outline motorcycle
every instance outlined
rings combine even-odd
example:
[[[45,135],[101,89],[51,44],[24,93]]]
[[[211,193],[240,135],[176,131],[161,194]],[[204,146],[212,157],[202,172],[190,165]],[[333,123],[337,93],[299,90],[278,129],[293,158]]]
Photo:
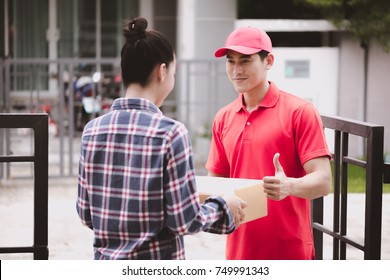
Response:
[[[82,131],[87,122],[91,120],[95,116],[92,116],[98,114],[101,108],[100,103],[99,97],[96,90],[96,85],[91,77],[87,76],[80,76],[74,83],[74,125],[76,130]]]
[[[87,122],[94,118],[107,112],[108,112],[114,100],[119,97],[119,82],[117,78],[103,78],[100,72],[95,72],[92,77],[90,76],[80,76],[74,83],[74,125],[76,130],[82,131]]]

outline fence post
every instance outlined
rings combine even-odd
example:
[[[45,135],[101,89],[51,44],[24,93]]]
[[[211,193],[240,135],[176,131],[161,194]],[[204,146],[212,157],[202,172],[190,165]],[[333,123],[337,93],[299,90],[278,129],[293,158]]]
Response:
[[[364,252],[365,259],[381,259],[381,234],[382,212],[383,176],[384,172],[383,151],[384,127],[373,127],[371,132],[367,140],[367,162],[366,167],[367,171],[366,182],[367,187],[366,190],[366,198],[365,233],[365,254]]]
[[[322,258],[323,236],[324,233],[333,237],[333,259],[346,259],[346,244],[350,245],[364,252],[364,259],[381,259],[381,253],[382,204],[383,186],[383,182],[387,182],[390,178],[390,169],[389,165],[384,163],[383,155],[384,139],[384,127],[374,124],[338,117],[321,116],[325,128],[334,130],[335,134],[335,145],[333,157],[334,165],[334,183],[333,226],[332,230],[324,226],[322,222],[323,214],[323,206],[316,201],[313,201],[313,233],[315,241],[315,250],[319,253],[318,258]],[[348,190],[348,165],[354,165],[366,169],[365,204],[364,244],[362,244],[347,236],[347,226],[348,218],[347,214]],[[363,137],[366,141],[366,157],[365,161],[348,156],[349,134]]]
[[[34,162],[34,203],[33,207],[34,241],[32,246],[24,247],[0,247],[0,253],[33,253],[35,259],[48,259],[49,254],[48,247],[48,128],[49,118],[48,114],[39,113],[33,114],[6,114],[0,113],[0,128],[32,128],[34,132],[34,154],[25,156],[11,155],[0,155],[0,163],[21,162]]]

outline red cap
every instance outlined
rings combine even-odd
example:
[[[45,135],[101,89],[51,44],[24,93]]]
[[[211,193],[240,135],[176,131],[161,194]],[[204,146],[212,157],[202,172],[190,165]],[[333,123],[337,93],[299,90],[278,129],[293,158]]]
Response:
[[[253,27],[240,27],[232,32],[227,38],[226,42],[223,48],[220,48],[214,52],[215,57],[221,57],[225,56],[228,50],[232,50],[244,54],[249,55],[257,53],[263,50],[270,52],[272,51],[272,43],[269,37],[266,32],[257,28]]]

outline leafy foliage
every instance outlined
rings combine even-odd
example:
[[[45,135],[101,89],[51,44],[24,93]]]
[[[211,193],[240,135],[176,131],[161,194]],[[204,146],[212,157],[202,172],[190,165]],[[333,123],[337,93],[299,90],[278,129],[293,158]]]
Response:
[[[372,39],[376,40],[383,49],[388,52],[390,51],[390,0],[295,0],[298,4],[303,2],[306,4],[320,9],[324,17],[333,22],[337,26],[354,34],[364,45],[368,45]]]

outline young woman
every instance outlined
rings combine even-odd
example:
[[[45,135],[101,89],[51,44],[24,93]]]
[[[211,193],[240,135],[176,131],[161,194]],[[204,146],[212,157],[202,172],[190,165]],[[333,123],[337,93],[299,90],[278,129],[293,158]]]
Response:
[[[185,259],[183,235],[196,233],[204,230],[216,233],[229,233],[239,226],[244,214],[242,209],[246,203],[235,197],[226,198],[212,197],[200,204],[195,181],[195,174],[189,135],[184,125],[163,115],[159,108],[174,87],[175,63],[174,49],[162,33],[147,29],[147,21],[143,18],[137,18],[126,23],[123,33],[126,40],[121,52],[122,79],[126,92],[125,97],[116,99],[109,113],[89,122],[83,131],[79,166],[77,210],[82,223],[94,231],[94,259]]]

